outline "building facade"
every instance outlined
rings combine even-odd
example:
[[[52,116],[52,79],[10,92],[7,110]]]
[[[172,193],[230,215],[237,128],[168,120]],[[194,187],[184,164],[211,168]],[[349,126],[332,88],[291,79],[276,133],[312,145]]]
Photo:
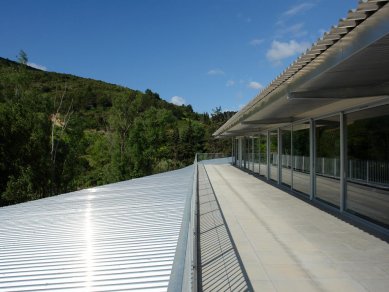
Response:
[[[388,1],[366,1],[360,3],[357,9],[353,10],[300,57],[276,79],[224,125],[214,133],[215,138],[231,138],[233,163],[291,191],[334,211],[359,220],[387,234],[389,230],[389,6]]]

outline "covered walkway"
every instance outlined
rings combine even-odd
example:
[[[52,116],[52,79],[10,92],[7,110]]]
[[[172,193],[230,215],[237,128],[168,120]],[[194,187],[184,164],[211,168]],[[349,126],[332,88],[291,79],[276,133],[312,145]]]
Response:
[[[389,283],[389,244],[323,211],[228,164],[207,164],[205,167],[230,232],[251,283],[255,291],[388,291]]]

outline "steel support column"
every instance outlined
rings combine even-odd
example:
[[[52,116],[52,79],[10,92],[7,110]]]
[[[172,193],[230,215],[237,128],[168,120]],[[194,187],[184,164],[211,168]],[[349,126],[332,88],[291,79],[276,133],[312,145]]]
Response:
[[[239,139],[235,138],[235,165],[237,165],[238,161],[238,140]]]
[[[293,146],[293,124],[291,125],[290,134],[291,139],[290,152],[290,171],[291,179],[290,188],[293,189],[293,167],[294,163]]]
[[[270,133],[268,130],[266,135],[267,137],[266,149],[267,163],[267,173],[266,177],[269,181],[270,177],[271,166],[270,163]]]
[[[315,193],[315,159],[316,155],[315,138],[315,123],[313,119],[310,119],[310,136],[309,134],[310,144],[310,171],[310,200],[314,199]]]
[[[233,142],[233,138],[231,138],[231,164],[233,164],[233,159],[234,161],[233,156],[234,158]]]
[[[242,151],[243,153],[242,148],[242,137],[239,137],[238,140],[238,145],[239,161],[239,165],[238,165],[241,169],[242,165]]]
[[[243,137],[243,166],[246,170],[247,164],[247,138],[245,137]]]
[[[281,184],[282,182],[282,139],[281,130],[279,127],[277,130],[277,138],[278,150],[277,148],[278,154],[278,166],[277,170],[278,174],[278,184]]]
[[[257,139],[258,143],[258,149],[257,147],[258,151],[258,174],[260,174],[260,170],[261,154],[261,150],[260,152],[261,146],[261,134],[259,134]]]
[[[344,211],[346,207],[346,203],[347,181],[347,124],[346,117],[343,112],[340,112],[340,205],[339,203],[340,208],[340,212]]]
[[[234,165],[236,165],[237,159],[237,141],[235,137],[233,138],[234,146]]]
[[[254,155],[254,147],[255,143],[254,141],[254,137],[250,138],[252,139],[252,150],[251,148],[252,152],[252,170],[254,173],[254,164],[255,160]]]

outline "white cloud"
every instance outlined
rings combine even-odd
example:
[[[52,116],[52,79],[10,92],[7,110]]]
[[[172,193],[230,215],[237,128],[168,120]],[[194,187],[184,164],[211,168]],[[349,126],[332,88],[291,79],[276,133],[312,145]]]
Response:
[[[263,85],[258,82],[252,81],[248,83],[248,87],[252,89],[256,89],[257,90],[263,88]]]
[[[283,13],[284,16],[293,16],[306,11],[312,8],[312,7],[316,4],[312,3],[305,2],[292,7]]]
[[[28,62],[27,65],[36,69],[43,70],[43,71],[47,71],[47,67],[45,67],[45,66],[34,63],[32,63]]]
[[[287,35],[290,37],[301,37],[307,35],[307,31],[303,29],[304,27],[304,23],[296,23],[298,24],[290,25],[279,30],[279,34],[282,35]]]
[[[186,100],[182,97],[178,96],[173,96],[171,99],[171,103],[172,103],[179,106],[186,104]]]
[[[292,56],[303,52],[308,48],[310,47],[310,43],[306,42],[298,42],[294,40],[292,40],[288,42],[284,42],[276,41],[274,40],[271,45],[271,48],[268,50],[266,55],[267,59],[273,62],[277,63],[283,59],[287,58]]]
[[[225,73],[224,71],[218,68],[214,68],[216,69],[212,69],[207,72],[208,75],[224,75]]]
[[[235,85],[235,81],[233,80],[228,80],[226,84],[227,87],[230,87]]]
[[[264,42],[264,39],[254,39],[252,40],[251,40],[249,44],[253,46],[258,46]]]
[[[296,19],[296,15],[302,14],[307,11],[314,7],[317,3],[312,3],[313,1],[310,2],[306,1],[306,2],[293,6],[284,12],[280,15],[276,24],[278,28],[275,35],[275,38],[281,38],[286,35],[290,38],[296,38],[305,36],[309,33],[304,28],[304,23],[300,23],[294,24],[289,23],[291,19]]]

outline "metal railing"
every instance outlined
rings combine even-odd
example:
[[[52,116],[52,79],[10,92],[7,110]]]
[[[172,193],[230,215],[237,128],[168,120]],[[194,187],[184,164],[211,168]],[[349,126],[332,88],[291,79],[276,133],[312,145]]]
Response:
[[[193,179],[189,196],[186,201],[182,223],[178,240],[171,274],[168,287],[168,291],[198,291],[197,282],[197,277],[198,265],[197,260],[198,238],[197,234],[198,214],[198,162],[205,160],[226,158],[231,156],[221,153],[196,153],[193,165]]]
[[[230,154],[218,153],[196,153],[198,161],[209,160],[214,159],[227,158],[232,156]]]
[[[377,161],[369,160],[349,159],[347,166],[348,172],[347,179],[350,181],[358,182],[371,185],[379,185],[389,187],[389,161]],[[340,178],[340,159],[336,158],[316,157],[316,174],[329,177]],[[303,172],[310,172],[310,156],[293,156],[284,154],[281,158],[281,164],[283,168],[292,168],[296,171]],[[279,160],[277,153],[270,153],[270,160],[273,165],[278,165]],[[248,165],[254,161],[258,163],[259,159],[256,155],[253,161],[253,155],[249,153],[247,154],[248,160]],[[262,160],[266,163],[266,158]]]
[[[382,161],[360,160],[349,160],[348,171],[350,179],[356,180],[360,180],[365,181],[369,183],[375,183],[389,185],[389,161]]]
[[[197,196],[198,188],[197,186],[198,182],[198,168],[197,163],[198,159],[196,154],[193,166],[193,180],[189,196],[186,201],[182,223],[179,236],[171,274],[168,287],[168,291],[197,291],[197,216],[198,194]]]

